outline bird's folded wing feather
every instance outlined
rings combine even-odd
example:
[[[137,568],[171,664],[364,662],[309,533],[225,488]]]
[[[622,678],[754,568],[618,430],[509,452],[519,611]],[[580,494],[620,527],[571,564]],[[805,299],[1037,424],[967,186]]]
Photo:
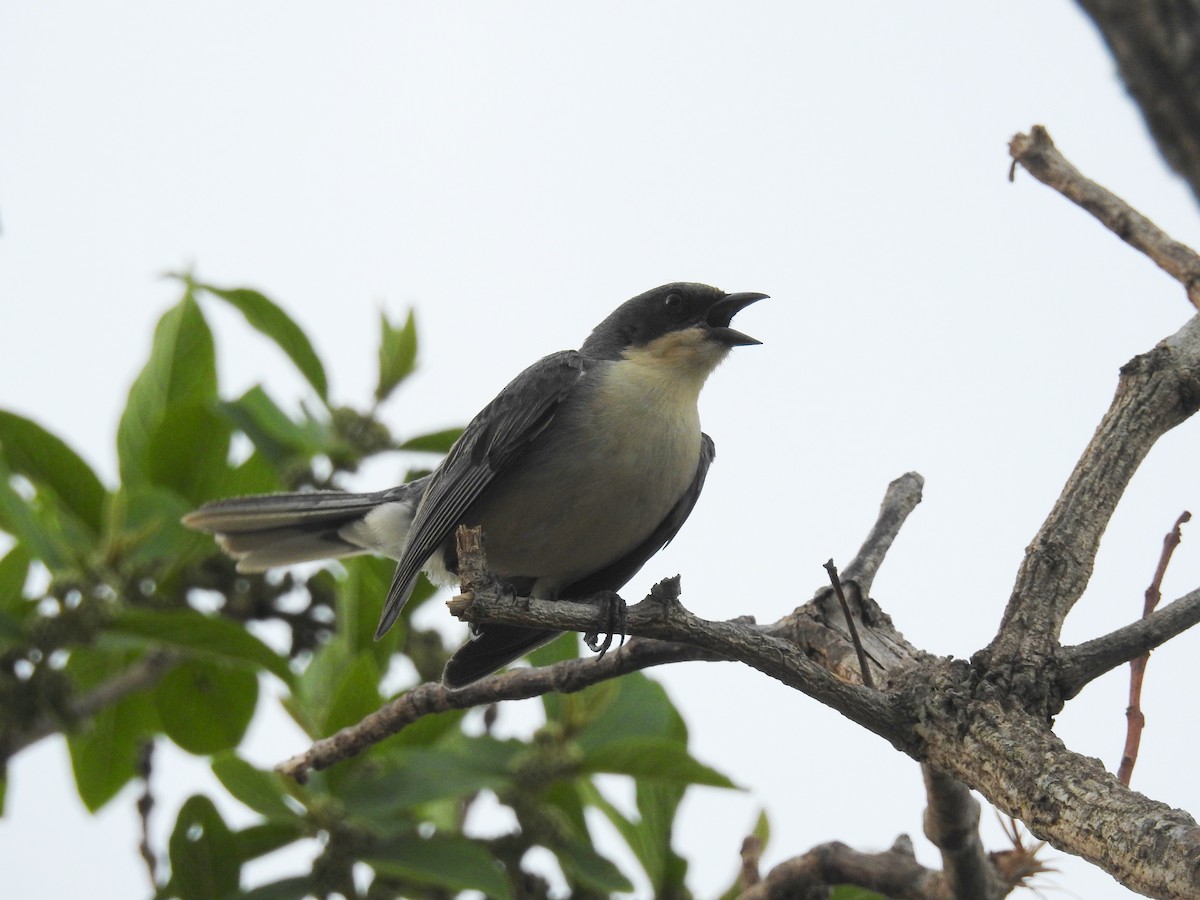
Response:
[[[421,567],[449,535],[462,516],[498,474],[504,471],[522,450],[550,424],[564,398],[584,374],[583,359],[577,351],[563,351],[543,358],[518,376],[473,419],[432,478],[414,518],[402,557],[397,566],[376,634],[381,636],[395,621],[408,598]]]

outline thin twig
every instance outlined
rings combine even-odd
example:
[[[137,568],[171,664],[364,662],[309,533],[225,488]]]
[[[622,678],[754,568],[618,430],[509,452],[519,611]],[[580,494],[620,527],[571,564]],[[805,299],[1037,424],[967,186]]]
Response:
[[[762,839],[753,833],[744,838],[740,849],[741,865],[741,884],[743,891],[761,882],[761,877],[759,865],[763,846]]]
[[[152,888],[156,890],[160,887],[157,878],[157,858],[150,841],[150,814],[155,804],[155,800],[151,788],[151,777],[153,769],[153,757],[155,746],[153,738],[148,738],[140,745],[137,766],[137,773],[143,784],[143,791],[136,804],[140,825],[141,834],[138,849],[140,855],[147,867]]]
[[[179,662],[180,655],[166,651],[156,651],[150,653],[117,675],[71,701],[63,717],[46,715],[26,731],[9,736],[0,734],[0,758],[9,758],[29,746],[51,735],[61,732],[72,723],[86,721],[104,709],[135,693],[145,690],[157,684],[165,674]]]
[[[693,660],[717,661],[721,658],[698,647],[661,641],[632,639],[619,652],[609,654],[603,659],[574,659],[539,668],[522,668],[487,677],[455,691],[433,682],[419,684],[355,724],[314,743],[304,752],[276,766],[277,770],[301,783],[306,783],[310,771],[323,769],[360,753],[427,715],[451,710],[468,709],[505,700],[525,699],[553,692],[573,693],[599,682],[661,664]]]
[[[1130,677],[1129,704],[1126,712],[1127,730],[1124,748],[1117,775],[1121,783],[1128,786],[1138,755],[1141,737],[1145,726],[1145,718],[1141,705],[1141,698],[1144,676],[1149,657],[1147,652],[1130,661]],[[1143,614],[1143,619],[1149,617],[1155,610],[1161,598],[1161,585],[1172,555],[1182,538],[1181,526],[1190,520],[1191,513],[1185,510],[1178,518],[1173,528],[1164,538],[1160,558],[1150,585],[1145,592]]]
[[[1162,269],[1182,284],[1191,303],[1200,310],[1200,254],[1172,238],[1118,196],[1080,173],[1057,149],[1044,126],[1034,125],[1028,134],[1018,133],[1010,140],[1010,154],[1013,160],[1008,177],[1013,180],[1018,163],[1038,180],[1053,188],[1090,213],[1119,237],[1147,256]]]
[[[870,670],[867,657],[862,645],[854,619],[845,596],[837,569],[832,558],[824,565],[842,610],[859,663],[862,680],[864,685],[869,688],[874,688],[874,683]]]

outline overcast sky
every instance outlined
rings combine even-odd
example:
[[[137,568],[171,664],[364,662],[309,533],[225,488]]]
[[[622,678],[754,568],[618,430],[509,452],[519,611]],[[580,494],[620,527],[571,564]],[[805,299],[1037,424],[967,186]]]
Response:
[[[1092,27],[1068,1],[919,4],[745,2],[467,3],[93,3],[46,0],[6,6],[0,22],[0,403],[61,434],[113,484],[115,424],[158,317],[178,293],[159,273],[189,267],[215,284],[256,286],[286,306],[317,343],[338,401],[366,406],[373,384],[379,309],[395,317],[415,306],[422,340],[421,371],[384,409],[401,436],[465,422],[522,367],[547,352],[575,346],[619,301],[665,281],[693,280],[773,295],[737,319],[763,346],[735,350],[702,396],[702,420],[719,449],[704,495],[681,536],[630,584],[632,597],[666,574],[683,573],[684,602],[701,616],[779,618],[824,583],[824,560],[848,561],[869,529],[888,481],[910,469],[927,477],[925,499],[901,534],[875,585],[875,596],[912,642],[932,652],[967,657],[993,635],[1023,552],[1111,398],[1119,366],[1180,327],[1192,312],[1179,286],[1065,200],[1021,173],[1008,183],[1008,137],[1042,122],[1075,165],[1119,193],[1181,241],[1200,245],[1200,218],[1187,190],[1165,170]],[[739,843],[763,807],[773,822],[768,866],[832,838],[875,850],[910,832],[925,863],[939,862],[921,835],[922,789],[917,764],[819,704],[737,665],[693,664],[658,673],[690,724],[693,753],[747,789],[689,793],[677,839],[697,897],[712,896],[734,877]],[[132,786],[94,818],[81,813],[62,740],[48,740],[13,761],[0,846],[7,895],[127,899],[150,893],[139,858]],[[1165,533],[1183,508],[1200,511],[1200,425],[1191,422],[1159,442],[1108,529],[1090,590],[1066,624],[1066,641],[1089,639],[1136,618]],[[1186,634],[1155,654],[1147,675],[1147,728],[1133,786],[1171,804],[1200,811],[1194,768],[1197,634]],[[223,390],[234,395],[257,383],[295,404],[307,395],[284,358],[224,308],[205,307],[217,329]],[[1059,716],[1057,731],[1071,747],[1115,766],[1122,748],[1127,677],[1123,670],[1092,685]],[[212,785],[205,762],[164,747],[154,827],[161,846],[184,796]],[[1051,852],[1045,894],[1103,900],[1133,896],[1097,869]],[[248,754],[268,766],[303,748],[302,737],[273,711],[256,725]],[[1163,588],[1168,600],[1200,584],[1200,534],[1187,533]],[[360,487],[391,485],[400,465],[370,468]],[[253,877],[296,871],[296,859],[261,863]],[[504,713],[511,728],[534,717],[531,706]],[[990,847],[1005,844],[992,815],[984,813]],[[241,823],[252,817],[231,800],[221,809]]]

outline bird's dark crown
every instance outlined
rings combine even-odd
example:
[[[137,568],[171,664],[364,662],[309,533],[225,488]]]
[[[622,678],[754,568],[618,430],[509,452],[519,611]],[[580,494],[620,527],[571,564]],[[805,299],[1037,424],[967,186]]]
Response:
[[[660,286],[626,301],[595,328],[581,349],[585,355],[596,358],[619,359],[625,349],[643,346],[668,333],[698,326],[728,326],[734,310],[727,317],[717,312],[716,317],[725,321],[714,321],[709,318],[717,304],[728,295],[717,288],[699,283],[677,282]]]

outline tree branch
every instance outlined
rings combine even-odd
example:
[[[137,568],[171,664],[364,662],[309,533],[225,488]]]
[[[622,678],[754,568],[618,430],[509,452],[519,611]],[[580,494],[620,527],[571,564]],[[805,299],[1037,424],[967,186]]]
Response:
[[[16,734],[0,735],[0,758],[7,759],[40,740],[63,731],[65,726],[73,722],[86,721],[108,707],[135,693],[152,688],[172,668],[180,661],[180,657],[171,651],[151,652],[119,674],[72,700],[62,716],[46,715],[26,731]]]
[[[1082,688],[1099,676],[1161,645],[1200,622],[1200,588],[1143,618],[1103,636],[1081,644],[1063,648],[1059,654],[1060,663],[1057,679],[1059,690],[1065,700],[1077,695]]]
[[[1200,316],[1194,316],[1172,337],[1123,366],[1115,398],[1073,471],[1055,505],[1028,548],[996,637],[974,660],[994,677],[1012,678],[1019,695],[1052,711],[1059,700],[1046,697],[1046,682],[1039,677],[1057,650],[1062,622],[1087,585],[1101,537],[1130,479],[1155,442],[1165,433],[1187,419],[1200,407]]]
[[[886,491],[877,520],[857,554],[841,573],[843,581],[853,581],[857,583],[863,596],[869,596],[874,579],[885,557],[906,520],[922,500],[923,478],[918,472],[909,472],[890,482]]]
[[[1188,246],[1173,239],[1117,195],[1083,175],[1058,151],[1045,128],[1039,125],[1032,127],[1029,135],[1018,133],[1010,141],[1010,154],[1013,159],[1010,180],[1019,164],[1038,180],[1053,188],[1090,213],[1120,238],[1147,256],[1161,268],[1182,284],[1191,303],[1200,309],[1200,256]]]
[[[1200,200],[1200,43],[1195,39],[1200,26],[1200,5],[1194,0],[1153,0],[1131,3],[1126,0],[1079,0],[1079,4],[1097,25],[1114,57],[1126,87],[1136,102],[1160,150],[1172,168],[1188,182],[1195,197]]]
[[[402,694],[354,725],[342,729],[329,737],[315,741],[309,749],[276,766],[276,770],[304,784],[311,770],[321,770],[364,751],[427,715],[458,709],[467,709],[507,700],[525,699],[553,692],[573,693],[599,682],[661,664],[694,660],[716,661],[720,658],[696,647],[659,641],[636,639],[627,642],[620,652],[607,654],[604,659],[570,659],[547,667],[517,669],[486,678],[460,689],[452,690],[433,682],[423,683]]]
[[[923,822],[925,835],[940,851],[943,863],[943,872],[951,897],[979,900],[998,900],[1011,891],[1013,885],[1002,880],[990,861],[979,836],[980,806],[963,783],[926,765],[921,765],[928,801]]]
[[[626,631],[637,636],[685,643],[703,649],[719,658],[742,662],[822,702],[901,748],[905,746],[908,727],[886,694],[840,680],[812,660],[793,642],[768,634],[764,629],[741,621],[716,622],[700,618],[683,607],[672,594],[677,593],[678,578],[661,581],[646,599],[627,610]],[[594,632],[606,628],[607,617],[602,609],[586,603],[511,597],[489,580],[482,584],[465,585],[472,595],[456,597],[448,603],[453,615],[472,623],[498,623],[565,631]]]
[[[1145,725],[1145,717],[1142,711],[1141,698],[1145,672],[1150,657],[1147,651],[1130,661],[1130,698],[1126,713],[1127,723],[1126,740],[1117,776],[1122,784],[1129,785],[1140,747],[1141,736]],[[1161,585],[1174,550],[1182,540],[1181,526],[1192,518],[1190,512],[1184,511],[1178,518],[1173,528],[1164,539],[1159,561],[1151,582],[1144,595],[1143,619],[1153,613],[1161,598]]]
[[[1049,729],[1045,720],[1012,707],[1007,694],[980,684],[968,664],[958,661],[909,675],[918,717],[916,730],[924,740],[925,762],[973,787],[1004,812],[1021,820],[1034,835],[1069,853],[1095,863],[1131,889],[1149,896],[1187,900],[1200,896],[1200,830],[1192,816],[1126,788],[1096,760],[1071,751]],[[986,700],[978,694],[995,694]]]

